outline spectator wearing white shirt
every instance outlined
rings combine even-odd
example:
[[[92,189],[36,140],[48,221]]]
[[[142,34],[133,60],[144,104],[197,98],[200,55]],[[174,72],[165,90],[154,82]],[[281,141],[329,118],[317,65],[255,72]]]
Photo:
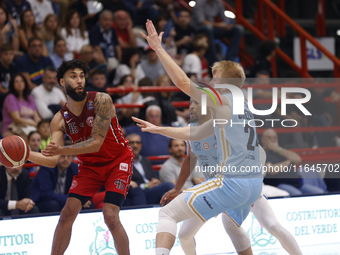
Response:
[[[31,94],[33,98],[37,108],[39,115],[44,119],[52,119],[54,115],[67,101],[65,96],[61,90],[57,86],[56,69],[52,66],[48,66],[50,67],[46,67],[44,74],[43,81],[42,85],[36,87],[32,90]]]
[[[68,51],[67,56],[68,59],[72,59],[79,56],[80,51],[83,46],[89,44],[89,38],[88,33],[86,30],[84,22],[80,19],[80,17],[79,13],[75,10],[70,9],[67,13],[63,27],[61,30],[61,36],[65,39]]]
[[[45,18],[48,14],[54,14],[54,13],[51,2],[50,2],[46,0],[28,0],[31,6],[31,8],[35,17],[35,20],[38,25],[41,26]]]
[[[206,52],[209,47],[209,45],[205,38],[200,37],[196,37],[193,42],[193,53],[186,55],[183,62],[183,70],[189,77],[190,78],[202,79],[202,64],[201,59],[205,57],[204,56]]]
[[[51,59],[56,69],[61,65],[63,61],[67,61],[72,59],[70,59],[65,58],[65,56],[67,51],[66,44],[65,40],[63,38],[59,37],[54,41],[54,51],[53,55],[51,55],[50,59]]]

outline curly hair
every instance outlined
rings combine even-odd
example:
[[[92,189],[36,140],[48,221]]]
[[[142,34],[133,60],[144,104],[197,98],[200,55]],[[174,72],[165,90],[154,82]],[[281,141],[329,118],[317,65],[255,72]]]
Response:
[[[82,69],[85,75],[86,77],[86,75],[89,70],[87,63],[79,59],[75,59],[68,61],[64,61],[60,66],[57,71],[57,79],[60,85],[60,80],[68,70],[73,70],[77,68]]]
[[[25,84],[25,87],[23,93],[24,100],[28,101],[28,96],[30,95],[30,91],[28,83],[25,77],[22,73],[16,73],[15,75],[11,77],[11,79],[9,83],[8,92],[8,94],[12,94],[17,98],[19,97],[19,93],[15,90],[14,86],[14,82],[16,78],[16,77],[20,76],[23,80]]]

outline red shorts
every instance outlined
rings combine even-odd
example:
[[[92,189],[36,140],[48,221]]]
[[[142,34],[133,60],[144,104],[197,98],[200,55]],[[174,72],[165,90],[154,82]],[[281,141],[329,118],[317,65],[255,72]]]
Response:
[[[123,194],[125,199],[133,172],[133,161],[134,155],[130,147],[127,146],[126,152],[118,156],[111,161],[106,163],[98,162],[98,165],[86,165],[82,164],[79,166],[79,170],[78,175],[74,176],[69,192],[75,194],[86,197],[91,197],[95,194],[105,185],[105,190]]]

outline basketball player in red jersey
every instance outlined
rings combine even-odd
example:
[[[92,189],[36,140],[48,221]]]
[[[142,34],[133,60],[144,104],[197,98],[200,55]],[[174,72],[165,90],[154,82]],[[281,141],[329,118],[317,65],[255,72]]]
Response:
[[[57,80],[67,93],[67,103],[54,117],[51,122],[52,135],[50,144],[41,153],[31,152],[29,160],[36,163],[50,167],[55,167],[61,155],[77,155],[81,162],[78,175],[74,177],[65,206],[62,211],[54,235],[52,250],[52,255],[63,255],[70,241],[72,225],[82,207],[104,185],[106,192],[103,209],[104,219],[113,237],[118,255],[129,255],[129,241],[126,233],[119,219],[118,213],[126,195],[132,174],[133,153],[122,133],[111,98],[108,94],[96,92],[85,92],[85,77],[88,70],[86,63],[80,60],[71,60],[62,64],[57,71]],[[73,140],[73,146],[63,146],[65,133]]]

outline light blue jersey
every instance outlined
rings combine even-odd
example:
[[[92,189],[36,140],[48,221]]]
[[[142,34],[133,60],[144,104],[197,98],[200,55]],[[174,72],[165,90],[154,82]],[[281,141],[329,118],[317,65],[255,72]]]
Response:
[[[261,173],[262,169],[258,144],[257,139],[256,129],[247,125],[249,119],[253,119],[253,116],[249,110],[247,103],[245,102],[245,115],[233,115],[227,126],[223,128],[217,128],[216,126],[214,131],[215,135],[198,142],[191,142],[191,147],[193,152],[198,158],[200,166],[208,165],[213,166],[218,163],[222,173],[212,176],[212,172],[208,173],[210,177],[204,182],[184,191],[187,193],[185,199],[188,205],[195,214],[203,221],[215,216],[222,212],[227,212],[237,225],[241,225],[243,221],[247,216],[253,203],[260,197],[263,178]],[[230,103],[231,111],[233,108],[232,99],[231,94],[225,94]],[[244,120],[246,125],[243,124]]]
[[[262,169],[259,150],[257,133],[256,132],[256,127],[251,127],[255,125],[254,121],[249,122],[252,126],[248,126],[248,121],[254,119],[252,114],[249,109],[246,100],[244,103],[244,115],[231,115],[231,118],[227,125],[223,128],[219,128],[215,125],[214,132],[216,137],[218,150],[217,151],[218,161],[225,177],[261,177]],[[228,98],[231,109],[233,112],[233,100],[231,92],[223,95]]]
[[[216,171],[215,171],[217,164],[218,166],[217,147],[217,143],[215,135],[207,138],[200,141],[189,141],[192,152],[195,154],[198,160],[198,167],[194,169],[196,170],[194,171],[199,171],[203,173],[206,179],[212,178],[216,175]],[[191,123],[190,126],[198,126],[198,123]],[[209,167],[213,165],[213,168]]]

